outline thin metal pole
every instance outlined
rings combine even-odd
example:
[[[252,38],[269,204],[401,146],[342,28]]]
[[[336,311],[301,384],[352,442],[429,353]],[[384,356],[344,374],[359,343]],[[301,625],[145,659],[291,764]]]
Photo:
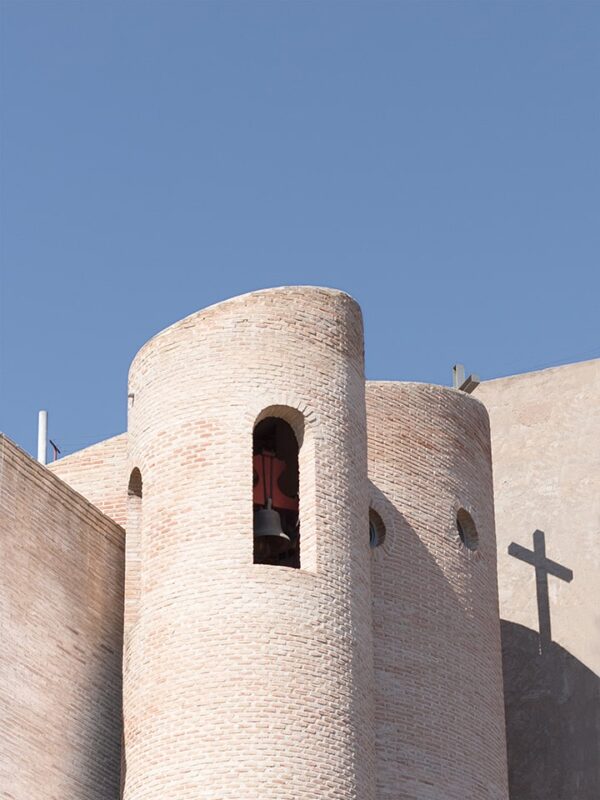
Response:
[[[48,412],[40,409],[38,417],[38,438],[37,461],[44,465],[47,463],[47,442],[48,420]]]

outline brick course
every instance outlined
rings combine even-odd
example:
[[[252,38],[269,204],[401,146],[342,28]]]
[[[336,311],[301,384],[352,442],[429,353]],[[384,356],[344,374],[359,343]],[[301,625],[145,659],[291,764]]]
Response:
[[[82,450],[64,457],[48,465],[49,470],[66,482],[76,491],[82,494],[101,511],[123,527],[126,521],[127,455],[127,434],[124,433],[93,445]]]
[[[4,436],[0,435],[0,640],[0,797],[12,800],[116,800],[119,796],[124,531]]]
[[[362,317],[358,305],[344,292],[312,287],[286,287],[239,296],[191,315],[155,336],[138,353],[130,369],[128,431],[44,468],[27,458],[26,472],[39,486],[40,517],[30,518],[21,499],[18,514],[37,548],[44,514],[64,514],[62,502],[77,509],[83,525],[55,529],[61,547],[76,550],[81,540],[80,562],[66,561],[65,604],[52,610],[45,648],[54,648],[61,624],[82,612],[72,595],[79,580],[87,581],[90,655],[82,675],[99,670],[96,632],[109,630],[116,648],[123,614],[123,545],[121,529],[60,481],[57,475],[127,529],[124,624],[124,800],[507,800],[507,788],[489,424],[484,405],[464,393],[429,385],[364,381]],[[252,507],[252,430],[264,416],[281,416],[292,425],[300,446],[301,569],[253,564]],[[78,703],[93,695],[105,710],[98,731],[74,727],[76,757],[89,780],[83,793],[74,783],[55,800],[113,800],[118,782],[118,730],[115,702],[120,686],[114,652],[106,660],[102,690],[77,687]],[[461,544],[455,520],[460,507],[471,513],[480,535],[476,552]],[[369,506],[378,513],[387,531],[382,546],[369,548]],[[27,569],[11,552],[10,596],[18,598],[19,569]],[[15,784],[12,800],[51,798]],[[52,580],[61,566],[51,557],[35,580]],[[141,471],[141,491],[127,493],[133,471]],[[28,739],[16,737],[17,758],[26,759]],[[27,497],[28,487],[18,484],[5,496]],[[9,651],[17,647],[18,622]]]
[[[377,800],[507,800],[507,785],[489,426],[484,406],[466,394],[443,387],[412,383],[367,382],[369,476],[372,482],[371,503],[386,525],[385,543],[373,552],[372,570],[375,659]],[[476,522],[480,545],[475,553],[465,548],[459,537],[455,519],[459,508],[465,508]]]
[[[127,640],[125,682],[126,800],[191,799],[297,800],[375,798],[372,680],[372,626],[368,536],[362,319],[356,302],[339,291],[297,287],[252,293],[204,310],[162,332],[141,349],[130,370],[129,469],[139,468],[143,478],[140,612]],[[275,413],[287,417],[300,438],[301,570],[253,564],[252,509],[252,430],[258,417]]]

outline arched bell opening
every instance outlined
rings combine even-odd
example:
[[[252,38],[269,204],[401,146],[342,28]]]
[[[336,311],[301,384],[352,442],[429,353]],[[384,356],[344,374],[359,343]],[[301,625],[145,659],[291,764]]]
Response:
[[[280,417],[269,416],[259,421],[253,430],[253,455],[254,563],[277,565],[300,568],[299,488],[299,450],[298,441],[291,425]]]

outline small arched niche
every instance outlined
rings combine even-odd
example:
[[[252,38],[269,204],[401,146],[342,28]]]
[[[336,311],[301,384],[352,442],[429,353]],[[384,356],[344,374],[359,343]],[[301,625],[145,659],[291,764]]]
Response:
[[[385,526],[381,517],[373,508],[369,508],[369,545],[371,549],[377,548],[385,542],[386,531]]]
[[[134,468],[131,473],[128,486],[128,497],[138,498],[141,502],[143,489],[143,485],[141,473],[138,468]]]
[[[137,618],[141,589],[141,544],[143,484],[141,472],[138,468],[134,468],[130,475],[128,486],[126,535],[126,579],[124,623],[126,633],[135,622]]]
[[[253,431],[253,507],[254,563],[284,566],[300,568],[300,539],[299,492],[300,482],[299,453],[303,427],[298,425],[300,415],[295,411],[294,428],[287,420],[275,415],[260,416]]]
[[[473,551],[477,550],[479,543],[479,535],[474,521],[471,515],[464,508],[460,508],[457,513],[456,524],[460,540],[466,549]]]

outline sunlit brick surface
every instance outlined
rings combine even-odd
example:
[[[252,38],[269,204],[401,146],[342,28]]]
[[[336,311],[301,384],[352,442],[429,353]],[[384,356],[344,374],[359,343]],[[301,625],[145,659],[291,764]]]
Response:
[[[422,384],[367,382],[365,391],[361,311],[343,292],[310,287],[287,287],[242,295],[194,314],[153,337],[137,354],[130,371],[128,432],[58,461],[49,468],[127,529],[124,625],[125,800],[492,800],[507,800],[507,787],[489,427],[484,405],[460,391]],[[252,430],[258,419],[281,415],[299,438],[301,570],[252,563]],[[461,507],[471,514],[478,532],[478,550],[468,550],[460,541],[455,519]],[[386,529],[382,545],[369,548],[369,506],[376,511]],[[102,700],[115,712],[111,686]],[[113,563],[101,556],[96,571]]]
[[[486,410],[479,402],[461,392],[423,384],[367,382],[369,477],[373,483],[370,500],[387,527],[385,543],[374,551],[372,564],[376,702],[377,800],[507,800],[506,766],[489,426]],[[479,533],[479,549],[474,553],[462,547],[456,527],[456,512],[461,506],[471,513]]]
[[[121,727],[121,662],[123,599],[124,531],[56,477],[4,437],[0,438],[0,797],[10,800],[118,800]]]
[[[125,676],[126,800],[252,800],[373,800],[375,795],[370,564],[368,521],[362,323],[357,303],[340,291],[295,287],[252,293],[196,313],[153,338],[139,353],[130,370],[129,471],[138,466],[142,474],[141,585],[137,620],[127,638]],[[252,564],[252,429],[258,414],[272,406],[297,428],[298,415],[305,421],[300,457],[301,570]]]
[[[47,467],[78,492],[85,496],[87,500],[120,525],[125,525],[126,520],[127,472],[127,434],[121,434],[62,458]]]

